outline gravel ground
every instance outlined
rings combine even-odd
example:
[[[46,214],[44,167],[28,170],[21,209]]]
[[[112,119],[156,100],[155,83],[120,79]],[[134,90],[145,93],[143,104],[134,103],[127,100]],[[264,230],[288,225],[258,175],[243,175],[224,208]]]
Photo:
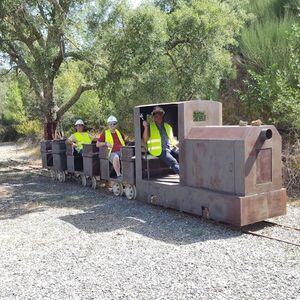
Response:
[[[138,201],[129,201],[123,197],[117,198],[104,189],[95,191],[77,185],[73,182],[60,183],[52,181],[48,178],[7,168],[8,145],[0,146],[0,299],[277,299],[300,299],[300,248],[275,241],[240,233],[227,227],[206,222],[197,217],[145,204]],[[299,225],[300,207],[294,204],[289,206],[288,215],[280,218],[280,222]]]

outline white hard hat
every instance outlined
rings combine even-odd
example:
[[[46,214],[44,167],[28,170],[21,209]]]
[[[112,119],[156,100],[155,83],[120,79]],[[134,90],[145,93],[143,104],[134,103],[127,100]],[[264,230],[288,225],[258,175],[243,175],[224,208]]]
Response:
[[[107,123],[116,122],[117,122],[117,118],[114,116],[109,116],[108,120],[107,118]]]
[[[165,114],[165,112],[163,108],[159,106],[155,106],[153,109],[152,113],[151,111],[152,116],[155,112],[160,112],[164,114]]]
[[[84,122],[80,119],[79,119],[75,122],[75,126],[80,125],[84,125]]]

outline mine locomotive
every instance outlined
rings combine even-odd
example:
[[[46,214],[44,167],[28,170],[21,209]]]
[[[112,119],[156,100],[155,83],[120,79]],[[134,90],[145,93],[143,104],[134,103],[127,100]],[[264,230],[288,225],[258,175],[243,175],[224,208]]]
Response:
[[[82,156],[74,156],[72,149],[64,140],[42,141],[41,146],[43,168],[49,169],[55,179],[64,182],[68,176],[79,179],[84,186],[90,184],[94,188],[105,182],[109,182],[115,195],[122,196],[124,192],[128,199],[135,199],[164,207],[170,208],[219,221],[239,226],[243,226],[261,221],[265,219],[286,214],[286,191],[282,186],[281,147],[281,138],[275,127],[271,125],[253,126],[222,126],[222,104],[215,101],[194,100],[192,101],[159,104],[165,111],[165,121],[171,125],[179,145],[179,155],[180,175],[176,174],[158,158],[151,155],[142,139],[143,131],[142,121],[151,117],[151,111],[156,104],[138,106],[134,108],[135,145],[125,146],[121,149],[122,180],[117,180],[111,164],[108,159],[108,151],[106,147],[97,148],[94,144],[84,145]]]

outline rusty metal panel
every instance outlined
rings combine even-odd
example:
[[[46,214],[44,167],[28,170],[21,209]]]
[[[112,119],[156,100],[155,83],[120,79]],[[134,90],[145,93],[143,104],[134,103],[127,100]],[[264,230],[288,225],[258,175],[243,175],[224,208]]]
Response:
[[[235,166],[234,174],[235,188],[235,194],[238,195],[245,195],[245,165],[244,161],[245,157],[245,144],[243,140],[239,141],[239,140],[234,142],[234,146]]]
[[[121,160],[126,161],[133,161],[131,160],[135,159],[135,146],[125,146],[121,147]]]
[[[204,209],[207,208],[209,217],[212,219],[240,226],[241,221],[240,206],[241,205],[239,197],[235,195],[215,192],[204,189],[195,188],[178,184],[173,185],[163,184],[153,181],[149,181],[143,180],[137,187],[137,196],[139,200],[161,206],[171,208],[201,216],[203,216]]]
[[[227,126],[212,126],[208,127],[192,127],[187,136],[187,138],[192,139],[218,140],[244,140],[251,129],[253,127]]]
[[[126,161],[122,160],[121,163],[122,167],[122,171],[123,181],[127,183],[134,184],[135,184],[135,162],[133,161]]]
[[[187,170],[186,175],[186,179],[185,181],[188,186],[199,187],[210,189],[215,191],[219,191],[233,193],[235,192],[235,178],[234,173],[235,167],[234,142],[230,141],[220,141],[188,140],[185,141],[185,154],[186,156],[184,162]]]
[[[65,140],[53,140],[52,143],[52,150],[53,154],[55,153],[59,154],[60,153],[65,153],[66,151],[66,147]]]
[[[76,172],[74,171],[81,172],[83,171],[83,160],[82,156],[78,156],[68,155],[67,158],[67,170],[72,173]]]
[[[268,199],[268,218],[276,217],[278,216],[285,215],[287,211],[287,198],[286,189],[284,188],[281,189],[277,191],[270,191],[270,195]]]
[[[252,127],[252,130],[248,134],[245,140],[245,195],[268,192],[274,190],[279,190],[282,186],[282,177],[281,146],[281,138],[278,132],[274,126],[261,126],[259,127]],[[269,129],[272,131],[272,138],[264,141],[261,136],[262,131]],[[269,149],[271,150],[264,150]]]
[[[66,155],[68,155],[72,156],[74,152],[74,148],[73,145],[67,144],[66,145]]]
[[[66,155],[63,151],[62,153],[53,153],[53,169],[60,171],[64,171],[67,170],[67,160]]]
[[[272,181],[272,151],[271,147],[266,149],[257,149],[256,152],[256,183],[259,184],[267,183]]]
[[[108,159],[108,147],[99,147],[99,158],[102,159]]]
[[[83,145],[83,149],[82,154],[83,157],[92,157],[96,154],[98,154],[99,149],[97,148],[95,143],[91,143],[93,144],[87,144]]]
[[[92,156],[87,156],[83,157],[83,170],[84,174],[91,177],[94,176],[100,176],[100,161],[98,157],[98,153],[97,153]]]
[[[52,152],[51,150],[47,152],[43,152],[41,153],[42,161],[42,167],[45,168],[52,167],[53,165],[53,159]]]
[[[239,198],[241,199],[241,222],[240,226],[242,226],[250,224],[264,220],[268,218],[274,217],[286,214],[286,189],[279,189],[281,190],[272,191]]]
[[[75,167],[74,156],[72,155],[67,155],[67,170],[72,173],[76,172],[75,171]]]
[[[101,179],[105,180],[109,180],[110,179],[110,175],[109,162],[107,159],[100,159],[100,175]]]
[[[184,106],[184,109],[179,117],[182,121],[178,124],[179,127],[184,126],[184,130],[182,138],[186,137],[192,127],[204,127],[210,125],[214,125],[218,126],[222,125],[222,103],[216,101],[198,100],[189,101],[178,103],[179,106],[182,105]],[[195,113],[203,113],[205,117],[202,121],[195,119]]]
[[[49,150],[52,150],[52,140],[45,140],[41,142],[40,145],[41,152],[45,152]]]

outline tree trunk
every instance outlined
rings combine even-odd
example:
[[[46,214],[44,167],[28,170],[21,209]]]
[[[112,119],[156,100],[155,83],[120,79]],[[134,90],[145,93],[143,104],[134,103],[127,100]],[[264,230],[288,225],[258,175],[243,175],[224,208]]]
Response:
[[[46,140],[50,140],[55,139],[55,133],[57,125],[57,107],[56,102],[53,96],[53,82],[47,82],[44,86],[43,90],[44,92],[44,123],[44,139]]]
[[[80,84],[72,97],[58,109],[56,102],[53,96],[53,82],[51,81],[46,83],[43,90],[44,92],[44,100],[43,98],[44,107],[43,111],[44,115],[44,139],[47,140],[61,138],[61,135],[59,131],[58,124],[65,113],[67,111],[80,99],[81,94],[88,90],[92,90],[96,88],[96,84]]]
[[[50,122],[52,121],[48,121],[44,122],[44,139],[47,140],[51,140],[55,138],[55,133],[57,125],[58,124],[54,121]]]

